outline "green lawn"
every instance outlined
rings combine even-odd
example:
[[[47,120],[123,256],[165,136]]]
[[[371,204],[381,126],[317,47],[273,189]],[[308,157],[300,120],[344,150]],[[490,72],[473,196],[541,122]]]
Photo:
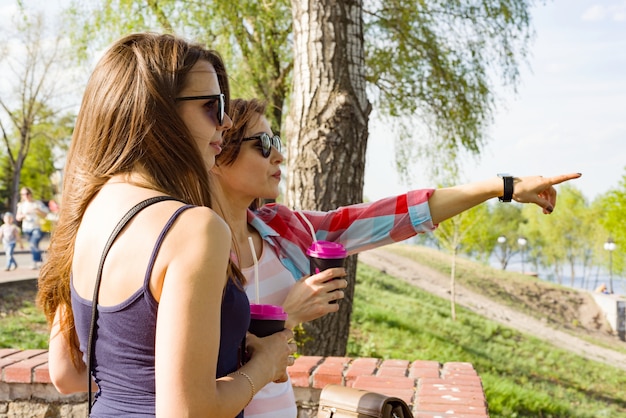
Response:
[[[21,309],[8,315],[4,315],[0,317],[0,348],[37,349],[47,349],[49,334],[45,318],[42,312],[35,306],[33,301],[24,301]]]
[[[359,356],[413,360],[433,360],[441,363],[459,361],[472,363],[483,381],[491,417],[626,417],[626,373],[619,369],[585,359],[477,315],[457,306],[457,321],[452,321],[450,313],[450,302],[415,288],[399,280],[359,263],[348,352],[348,356]]]

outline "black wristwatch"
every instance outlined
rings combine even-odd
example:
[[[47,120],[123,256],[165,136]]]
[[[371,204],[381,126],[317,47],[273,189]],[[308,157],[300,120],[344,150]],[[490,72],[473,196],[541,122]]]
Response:
[[[497,198],[502,202],[511,202],[513,196],[514,188],[514,177],[509,174],[500,173],[496,174],[503,179],[503,195]]]

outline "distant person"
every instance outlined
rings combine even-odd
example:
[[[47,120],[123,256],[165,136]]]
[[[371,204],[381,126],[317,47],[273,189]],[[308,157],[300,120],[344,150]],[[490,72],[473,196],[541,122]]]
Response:
[[[41,227],[41,223],[49,212],[48,207],[42,202],[33,198],[32,191],[29,187],[23,187],[20,192],[21,201],[17,204],[16,220],[20,222],[23,235],[28,240],[33,262],[32,269],[37,269],[41,266],[42,260],[42,252],[39,247],[43,234]]]
[[[256,392],[270,382],[287,380],[286,368],[293,363],[292,330],[284,330],[264,338],[245,337],[250,320],[249,302],[243,290],[245,279],[229,261],[230,229],[212,209],[208,171],[221,151],[223,132],[233,124],[227,114],[228,80],[222,60],[216,52],[169,34],[139,33],[120,38],[103,55],[90,76],[77,118],[65,169],[62,206],[45,263],[40,274],[38,300],[51,327],[49,350],[50,379],[62,394],[97,389],[91,413],[93,417],[238,417]],[[242,346],[245,341],[251,358],[242,366]],[[92,334],[92,311],[96,319]]]
[[[19,228],[15,223],[15,218],[12,212],[6,212],[3,217],[4,224],[0,225],[0,238],[2,241],[7,261],[5,271],[10,271],[12,267],[17,270],[18,265],[14,257],[14,251],[16,246],[19,242],[20,247],[23,248],[23,244],[21,240],[21,233]]]
[[[602,283],[602,284],[598,286],[595,290],[596,294],[597,293],[609,294],[609,292],[607,288],[606,284]]]

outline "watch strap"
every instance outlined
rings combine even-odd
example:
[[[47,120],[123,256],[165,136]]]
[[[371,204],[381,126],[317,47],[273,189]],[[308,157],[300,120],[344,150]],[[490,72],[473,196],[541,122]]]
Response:
[[[502,202],[511,202],[512,200],[514,189],[514,176],[507,174],[499,174],[497,175],[503,179],[503,195],[497,198]]]

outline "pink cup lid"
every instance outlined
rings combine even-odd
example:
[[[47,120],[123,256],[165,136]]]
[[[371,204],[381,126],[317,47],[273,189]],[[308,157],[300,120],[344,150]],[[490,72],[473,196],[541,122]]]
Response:
[[[274,320],[287,320],[288,314],[284,311],[282,307],[277,305],[263,304],[254,304],[250,303],[251,319]]]
[[[313,257],[323,259],[338,259],[347,257],[347,252],[343,245],[339,243],[332,242],[319,240],[321,241],[314,241],[307,250],[307,255]]]

